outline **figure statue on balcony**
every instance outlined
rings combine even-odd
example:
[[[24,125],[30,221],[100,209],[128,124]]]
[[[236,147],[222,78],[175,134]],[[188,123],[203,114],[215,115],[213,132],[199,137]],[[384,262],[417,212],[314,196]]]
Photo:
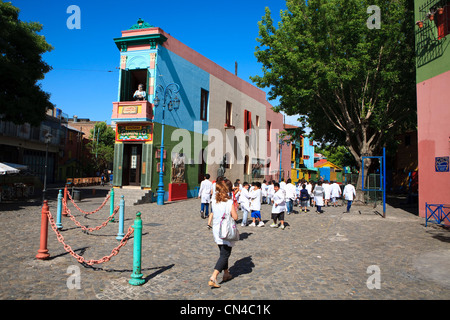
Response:
[[[138,90],[136,90],[133,96],[134,99],[137,100],[146,100],[146,91],[145,93],[143,84],[139,84],[138,86]]]

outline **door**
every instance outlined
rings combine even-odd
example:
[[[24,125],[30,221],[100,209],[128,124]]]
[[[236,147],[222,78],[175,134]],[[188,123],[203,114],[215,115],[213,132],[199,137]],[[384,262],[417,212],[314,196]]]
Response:
[[[140,185],[141,171],[142,146],[142,144],[125,144],[124,147],[123,175],[123,185],[131,185],[138,186]]]

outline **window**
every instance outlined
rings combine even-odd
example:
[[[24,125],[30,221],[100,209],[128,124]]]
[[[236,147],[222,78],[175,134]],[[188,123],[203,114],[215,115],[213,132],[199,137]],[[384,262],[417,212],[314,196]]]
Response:
[[[207,121],[207,114],[208,100],[208,96],[209,92],[207,90],[201,89],[201,93],[200,112],[200,120]]]
[[[438,40],[443,39],[446,35],[450,34],[450,5],[446,5],[440,8],[441,9],[436,15],[435,13],[435,18],[434,20],[436,24],[438,31]]]
[[[258,128],[260,124],[259,117],[260,116],[256,116],[256,125]]]
[[[232,124],[232,103],[228,101],[226,103],[226,120],[225,124],[228,126],[231,126]]]
[[[251,129],[251,112],[247,110],[244,110],[244,132],[246,132]]]
[[[133,97],[134,93],[138,88],[138,84],[143,84],[144,88],[143,89],[148,95],[147,89],[148,69],[137,69],[131,70],[125,69],[121,69],[120,84],[120,94],[119,101],[132,101],[136,100]]]
[[[271,121],[267,121],[267,141],[271,141]]]

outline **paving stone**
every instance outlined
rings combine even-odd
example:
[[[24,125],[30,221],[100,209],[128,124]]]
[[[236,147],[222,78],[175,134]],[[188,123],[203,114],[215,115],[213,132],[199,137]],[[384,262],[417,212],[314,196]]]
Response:
[[[132,286],[128,283],[133,269],[133,238],[108,262],[90,267],[81,264],[66,251],[49,226],[48,247],[50,258],[44,261],[35,259],[39,246],[41,214],[41,205],[38,199],[20,203],[0,203],[0,231],[3,236],[3,244],[0,250],[0,300],[35,299],[130,300],[239,300],[243,299],[278,300],[319,300],[404,299],[445,300],[450,299],[450,286],[448,274],[450,259],[450,230],[434,225],[424,226],[425,220],[398,207],[387,206],[386,219],[375,213],[373,207],[353,206],[350,214],[342,214],[342,207],[335,208],[327,207],[322,215],[312,211],[285,216],[288,227],[284,230],[269,227],[271,206],[262,205],[262,216],[267,225],[263,228],[238,226],[242,240],[233,248],[229,263],[234,279],[225,283],[218,289],[211,289],[207,283],[219,254],[211,232],[206,226],[207,220],[201,219],[199,213],[200,203],[198,198],[169,203],[162,206],[152,203],[126,207],[124,232],[133,224],[137,210],[142,213],[143,228],[142,247],[142,272],[146,281],[142,286]],[[68,217],[63,217],[61,233],[69,246],[86,259],[98,259],[109,254],[117,245],[118,222],[111,222],[98,231],[83,232]],[[97,213],[88,216],[80,212],[69,202],[70,211],[80,223],[91,227],[100,225],[109,217],[109,202]],[[87,212],[99,207],[109,190],[105,187],[76,204]],[[379,289],[369,289],[366,282],[372,273],[368,273],[368,266],[379,266],[381,280]],[[68,289],[67,282],[72,273],[68,272],[69,267],[79,269],[81,289]],[[56,218],[56,191],[49,202],[50,210]]]

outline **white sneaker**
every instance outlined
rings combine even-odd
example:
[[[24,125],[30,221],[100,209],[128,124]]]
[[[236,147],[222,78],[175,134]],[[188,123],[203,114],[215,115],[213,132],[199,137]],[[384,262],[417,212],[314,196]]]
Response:
[[[273,223],[269,226],[272,228],[277,228],[278,226],[278,224]]]
[[[253,222],[250,224],[249,225],[250,227],[254,227],[257,225]]]
[[[258,227],[263,227],[264,226],[264,222],[262,221],[260,221],[258,225]]]
[[[280,228],[283,230],[285,229],[285,226],[283,225],[282,224]]]

